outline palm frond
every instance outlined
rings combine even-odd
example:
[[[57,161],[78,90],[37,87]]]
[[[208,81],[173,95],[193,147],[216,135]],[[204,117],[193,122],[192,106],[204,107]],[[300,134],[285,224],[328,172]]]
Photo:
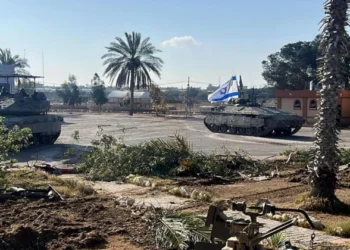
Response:
[[[146,87],[150,85],[152,81],[149,72],[152,71],[159,77],[163,62],[163,60],[154,56],[154,54],[161,51],[157,49],[149,42],[150,38],[148,37],[143,40],[142,41],[140,33],[132,32],[131,34],[125,33],[125,41],[119,37],[116,37],[114,41],[110,43],[110,46],[106,47],[107,53],[100,58],[104,59],[103,64],[105,67],[104,75],[110,78],[110,81],[115,83],[118,87],[125,85],[130,86],[132,85],[138,88],[142,87]],[[130,83],[132,71],[134,74],[134,83]]]
[[[155,230],[157,247],[164,249],[174,249],[178,250],[193,249],[194,244],[197,242],[210,242],[210,230],[204,226],[204,221],[201,219],[193,216],[180,213],[170,209],[161,209],[161,212],[158,212],[158,216],[152,222],[151,228]]]

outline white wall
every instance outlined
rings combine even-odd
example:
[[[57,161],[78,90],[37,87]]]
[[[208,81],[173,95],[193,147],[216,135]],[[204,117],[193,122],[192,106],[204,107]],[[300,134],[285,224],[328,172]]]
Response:
[[[15,74],[15,69],[14,65],[0,65],[0,76],[2,75],[11,75]],[[16,93],[15,92],[15,89],[14,78],[9,78],[8,81],[10,85],[10,89],[7,90],[12,94]],[[0,84],[7,84],[7,80],[6,78],[2,78],[0,77]]]

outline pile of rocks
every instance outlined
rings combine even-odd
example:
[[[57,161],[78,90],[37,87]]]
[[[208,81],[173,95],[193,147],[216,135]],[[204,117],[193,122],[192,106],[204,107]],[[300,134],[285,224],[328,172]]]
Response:
[[[180,196],[197,200],[206,201],[210,201],[211,199],[211,195],[207,192],[196,189],[191,190],[187,187],[183,186],[179,187],[174,187],[173,189],[169,190],[170,193]]]
[[[298,226],[310,228],[310,227],[306,219],[305,218],[298,215],[286,214],[288,213],[278,214],[273,215],[270,213],[266,215],[268,216],[267,217],[274,220],[286,222],[285,221],[295,218],[297,219],[297,224]],[[321,222],[321,221],[313,217],[309,216],[315,228],[315,229],[320,230],[324,229],[324,225]]]
[[[130,175],[126,177],[126,181],[133,184],[141,186],[155,188],[157,186],[156,182],[154,182],[150,179],[146,177],[141,176],[137,176],[130,174]]]

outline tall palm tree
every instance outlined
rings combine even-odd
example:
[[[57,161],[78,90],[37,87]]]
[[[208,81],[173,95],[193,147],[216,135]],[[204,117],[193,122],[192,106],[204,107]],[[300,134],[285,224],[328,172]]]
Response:
[[[106,59],[102,65],[107,65],[104,74],[108,76],[112,82],[116,81],[116,86],[120,87],[125,85],[129,86],[131,94],[130,107],[130,115],[133,115],[134,89],[137,88],[150,86],[152,81],[149,73],[153,71],[160,79],[160,72],[163,64],[163,60],[155,56],[154,54],[161,51],[157,49],[149,42],[150,38],[148,37],[141,41],[141,33],[132,32],[132,34],[125,33],[126,42],[119,37],[116,37],[116,42],[111,42],[109,47],[105,47],[109,52],[102,57],[102,59]]]
[[[17,55],[12,55],[11,51],[8,49],[0,49],[0,64],[7,65],[14,65],[15,67],[15,72],[19,74],[29,74],[29,72],[25,70],[26,67],[30,67],[29,66],[27,59],[23,58],[21,58]]]
[[[337,167],[339,160],[338,137],[340,130],[336,122],[338,114],[338,99],[340,92],[344,87],[345,80],[344,67],[344,58],[347,54],[347,50],[350,44],[349,37],[346,32],[345,28],[348,24],[348,18],[347,11],[350,0],[325,0],[324,7],[326,16],[322,19],[323,25],[323,29],[320,36],[320,43],[319,50],[320,54],[318,68],[318,76],[321,86],[318,94],[320,99],[316,125],[315,126],[316,134],[316,139],[314,144],[316,151],[312,164],[313,166],[313,171],[311,175],[311,196],[326,199],[329,203],[333,207],[336,200],[335,192]]]

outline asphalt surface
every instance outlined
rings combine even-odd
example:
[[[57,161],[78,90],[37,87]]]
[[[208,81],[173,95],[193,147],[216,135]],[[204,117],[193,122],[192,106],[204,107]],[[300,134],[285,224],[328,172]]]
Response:
[[[269,157],[291,148],[303,148],[312,146],[313,140],[313,132],[311,127],[304,127],[296,134],[288,138],[275,138],[271,137],[267,138],[253,137],[225,134],[215,134],[206,129],[203,123],[203,116],[198,116],[189,118],[181,117],[158,117],[147,114],[134,114],[134,116],[130,116],[126,113],[105,113],[101,114],[95,113],[55,113],[63,116],[65,122],[62,127],[62,131],[61,135],[57,141],[56,145],[78,144],[83,145],[90,145],[92,140],[97,138],[98,126],[102,127],[104,132],[118,138],[122,138],[126,144],[133,144],[157,138],[168,138],[172,136],[176,133],[186,137],[188,141],[192,144],[194,149],[209,153],[213,152],[214,150],[222,152],[223,147],[231,151],[243,150],[255,157]],[[350,148],[350,130],[343,130],[340,136],[340,146]],[[74,141],[71,135],[77,130],[79,131],[80,138],[79,142]]]

